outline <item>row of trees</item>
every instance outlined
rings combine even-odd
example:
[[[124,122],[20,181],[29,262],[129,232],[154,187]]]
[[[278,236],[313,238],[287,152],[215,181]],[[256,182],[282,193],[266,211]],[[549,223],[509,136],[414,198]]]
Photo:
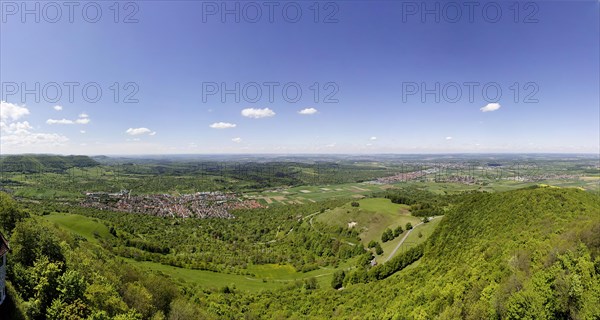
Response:
[[[390,199],[393,203],[409,205],[410,207],[411,214],[415,216],[426,217],[430,216],[443,215],[447,206],[453,201],[453,196],[435,194],[435,193],[412,186],[409,187],[397,188],[387,190],[376,196],[384,197]]]
[[[394,257],[385,263],[380,265],[371,266],[360,262],[355,270],[348,273],[344,270],[338,270],[333,275],[331,283],[331,288],[338,289],[346,285],[372,282],[370,281],[382,280],[401,270],[421,258],[424,252],[424,244],[408,249],[408,250]]]
[[[377,255],[379,255],[383,254],[383,250],[379,242],[375,241],[376,240],[372,240],[368,243],[368,247],[369,249],[374,248]]]
[[[386,228],[381,237],[382,242],[386,243],[385,242],[393,240],[404,232],[404,229],[400,225],[398,226],[392,230],[391,228]],[[411,223],[409,221],[405,226],[406,230],[410,230],[413,228]]]

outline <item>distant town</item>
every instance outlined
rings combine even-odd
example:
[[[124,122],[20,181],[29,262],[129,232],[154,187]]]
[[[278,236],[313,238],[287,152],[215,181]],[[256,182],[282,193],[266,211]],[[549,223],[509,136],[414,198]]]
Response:
[[[249,209],[263,207],[256,200],[242,200],[235,193],[212,192],[199,192],[192,194],[173,195],[165,194],[139,195],[132,195],[129,190],[123,190],[117,193],[95,192],[90,192],[86,193],[86,198],[81,202],[81,206],[105,210],[145,214],[162,217],[199,218],[235,218],[229,211],[239,209]]]

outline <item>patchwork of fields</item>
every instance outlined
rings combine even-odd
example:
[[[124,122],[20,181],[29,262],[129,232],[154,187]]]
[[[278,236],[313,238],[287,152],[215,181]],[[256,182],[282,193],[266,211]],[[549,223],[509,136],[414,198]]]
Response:
[[[244,196],[250,199],[255,199],[265,205],[278,204],[300,204],[325,200],[333,198],[353,198],[360,199],[365,197],[375,191],[381,191],[390,188],[390,185],[384,185],[364,183],[347,183],[349,184],[310,186],[303,186],[287,188],[281,188],[274,190],[269,190],[258,193],[249,193]]]

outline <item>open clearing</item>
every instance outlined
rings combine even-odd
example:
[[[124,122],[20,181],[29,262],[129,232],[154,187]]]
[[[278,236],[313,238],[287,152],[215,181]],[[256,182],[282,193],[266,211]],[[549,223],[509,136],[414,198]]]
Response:
[[[53,222],[63,227],[68,230],[81,236],[92,242],[97,242],[98,240],[96,236],[103,238],[113,237],[110,233],[108,227],[95,219],[75,214],[55,213],[49,215],[43,216],[47,221]]]
[[[301,281],[308,278],[315,277],[322,288],[330,285],[332,274],[340,268],[322,268],[305,273],[297,272],[292,266],[288,265],[269,264],[261,265],[249,265],[247,271],[257,276],[220,273],[216,272],[181,268],[148,261],[138,261],[127,258],[122,258],[126,261],[143,269],[161,273],[179,281],[183,281],[209,288],[221,288],[225,286],[235,286],[237,289],[247,291],[257,291],[277,288],[298,280]],[[353,259],[339,267],[342,268],[351,266]]]
[[[179,281],[183,281],[209,288],[220,288],[235,285],[236,289],[247,291],[257,291],[276,288],[297,280],[301,280],[312,277],[316,278],[320,286],[328,286],[335,268],[323,268],[304,273],[298,272],[290,265],[269,264],[265,265],[249,265],[247,271],[257,276],[220,273],[203,270],[196,270],[177,267],[149,261],[137,261],[133,259],[121,257],[123,260],[145,270],[161,273]],[[42,217],[45,219],[56,224],[65,229],[83,237],[93,243],[97,243],[99,238],[113,237],[106,226],[95,219],[75,214],[54,213]]]
[[[302,200],[313,202],[325,200],[332,198],[361,198],[370,194],[375,191],[381,191],[387,188],[383,185],[360,183],[351,183],[336,185],[334,189],[331,185],[307,186],[303,186],[288,188],[281,190],[275,190],[265,191],[258,193],[249,193],[245,195],[249,198],[262,199],[268,203],[277,204],[277,203],[286,204],[293,200],[298,200],[298,197],[302,197]]]
[[[360,232],[361,242],[366,246],[369,241],[373,240],[381,242],[381,236],[384,230],[389,227],[394,228],[400,225],[403,227],[410,221],[413,225],[418,223],[422,220],[417,217],[411,216],[407,205],[394,204],[389,199],[379,198],[367,198],[358,201],[360,207],[352,207],[350,203],[344,205],[335,209],[326,211],[314,218],[316,221],[321,223],[344,227],[348,227],[348,223],[355,222],[355,226]],[[385,245],[393,241],[382,244],[385,254],[386,249]]]

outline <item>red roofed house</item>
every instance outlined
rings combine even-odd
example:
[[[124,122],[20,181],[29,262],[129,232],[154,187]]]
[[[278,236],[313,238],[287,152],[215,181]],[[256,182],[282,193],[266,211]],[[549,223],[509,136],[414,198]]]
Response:
[[[0,305],[2,304],[6,296],[5,282],[6,270],[6,255],[10,249],[7,241],[0,232]]]

